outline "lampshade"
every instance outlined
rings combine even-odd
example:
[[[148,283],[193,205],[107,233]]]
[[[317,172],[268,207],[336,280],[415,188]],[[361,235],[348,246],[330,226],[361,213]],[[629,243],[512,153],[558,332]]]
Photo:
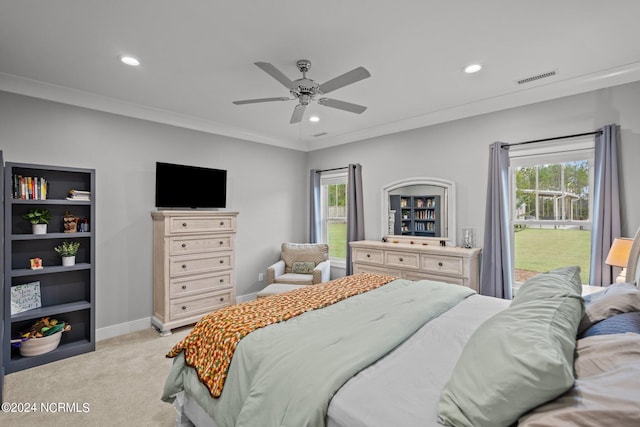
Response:
[[[627,238],[615,238],[607,257],[605,261],[606,264],[623,268],[627,266],[628,259],[633,241],[633,239]]]

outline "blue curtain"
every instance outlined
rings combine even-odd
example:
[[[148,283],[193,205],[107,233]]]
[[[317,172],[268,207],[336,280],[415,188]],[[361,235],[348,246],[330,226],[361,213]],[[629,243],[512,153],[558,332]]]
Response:
[[[612,124],[597,130],[601,132],[595,140],[593,201],[590,272],[589,284],[597,286],[606,286],[615,282],[613,268],[604,262],[614,239],[621,235],[620,205],[618,179],[617,132],[617,126]]]
[[[347,194],[347,228],[346,275],[352,275],[351,254],[349,243],[352,241],[364,240],[364,214],[363,201],[362,178],[362,166],[359,164],[349,164],[348,169]]]
[[[480,294],[490,296],[507,299],[512,299],[513,264],[510,235],[509,210],[509,163],[508,144],[495,142],[490,147],[489,169],[485,218],[484,245],[482,257],[482,267],[480,289]]]
[[[309,243],[318,243],[322,242],[321,233],[321,223],[322,219],[321,214],[321,177],[318,169],[310,169],[310,205],[309,210],[310,214],[309,235]]]

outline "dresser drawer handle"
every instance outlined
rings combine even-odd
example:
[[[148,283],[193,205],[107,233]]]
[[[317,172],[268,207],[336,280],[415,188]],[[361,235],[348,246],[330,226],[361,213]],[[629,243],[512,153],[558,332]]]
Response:
[[[219,244],[222,245],[225,243],[223,241],[219,241]]]
[[[403,258],[401,256],[399,259],[400,262],[403,262]]]
[[[224,283],[224,279],[222,278],[220,279],[219,280],[220,283]]]
[[[220,223],[220,226],[223,226],[224,224],[224,223],[222,220]]]
[[[224,301],[224,297],[220,297],[220,302],[223,302]]]
[[[184,290],[188,289],[187,288],[187,286],[186,285],[182,285],[181,289],[182,288]]]
[[[181,247],[184,248],[186,248],[186,243],[182,243]]]
[[[220,264],[224,264],[224,260],[220,260],[219,262]]]
[[[444,265],[442,264],[444,263],[440,262],[437,264],[441,267]]]
[[[366,257],[369,258],[372,256],[370,254],[366,254]]]
[[[185,306],[180,307],[182,308],[182,310],[186,310],[187,308],[186,304]]]
[[[182,223],[183,228],[184,227],[187,227],[187,223],[185,222],[186,223]]]
[[[181,267],[184,269],[187,267],[186,263],[185,265],[184,263]]]

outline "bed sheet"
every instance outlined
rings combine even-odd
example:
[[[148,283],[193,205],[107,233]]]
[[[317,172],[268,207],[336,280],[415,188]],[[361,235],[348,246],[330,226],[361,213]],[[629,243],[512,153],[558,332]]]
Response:
[[[509,306],[510,301],[478,295],[473,295],[437,318],[426,324],[400,346],[386,356],[359,373],[342,386],[334,396],[328,408],[327,419],[327,427],[387,427],[393,425],[408,427],[442,426],[437,423],[438,403],[441,392],[449,378],[466,342],[480,324],[495,314]]]

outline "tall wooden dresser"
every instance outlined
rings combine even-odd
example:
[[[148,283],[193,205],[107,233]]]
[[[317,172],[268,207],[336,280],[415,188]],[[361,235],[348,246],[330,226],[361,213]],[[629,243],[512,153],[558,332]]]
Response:
[[[153,307],[152,325],[160,331],[161,335],[170,335],[172,329],[197,322],[203,316],[212,311],[235,304],[235,240],[237,212],[159,210],[151,213],[153,221]]]
[[[481,249],[476,248],[442,247],[436,244],[424,245],[420,243],[364,241],[355,241],[350,243],[352,256],[353,273],[372,273],[385,274],[411,280],[418,280],[425,279],[463,285],[478,291],[480,267],[479,260]]]

